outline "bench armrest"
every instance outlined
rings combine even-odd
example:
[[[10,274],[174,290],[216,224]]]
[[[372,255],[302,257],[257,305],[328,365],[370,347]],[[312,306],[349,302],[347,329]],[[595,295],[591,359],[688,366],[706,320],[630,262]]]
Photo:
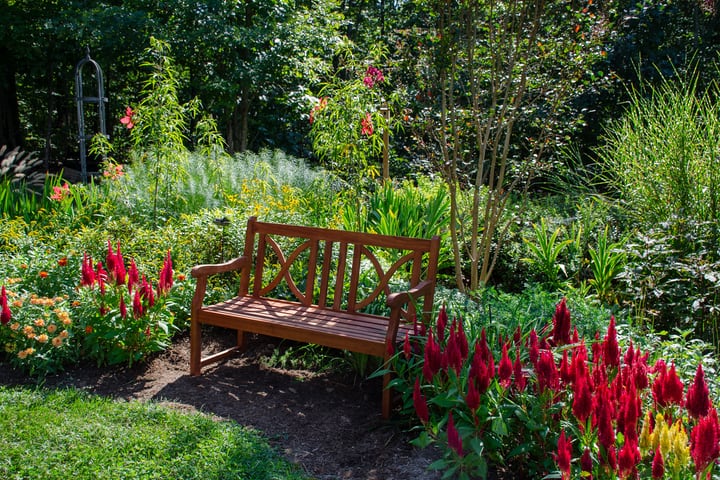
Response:
[[[387,298],[387,305],[392,309],[398,308],[411,302],[422,296],[426,295],[432,292],[434,288],[434,282],[427,280],[423,280],[415,286],[404,292],[398,292],[389,294]]]
[[[196,278],[205,277],[215,274],[233,271],[240,270],[250,263],[247,256],[241,256],[220,264],[210,264],[198,265],[192,268],[190,273],[192,277]]]

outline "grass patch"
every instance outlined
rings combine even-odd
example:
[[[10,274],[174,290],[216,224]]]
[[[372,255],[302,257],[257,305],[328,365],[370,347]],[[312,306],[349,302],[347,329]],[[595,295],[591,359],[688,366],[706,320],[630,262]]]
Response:
[[[199,413],[181,413],[154,403],[119,402],[73,390],[34,390],[0,387],[0,442],[3,454],[0,460],[0,478],[11,479],[41,478],[46,479],[85,479],[108,478],[143,479],[307,479],[299,468],[282,459],[257,432],[240,426],[232,421],[219,421]]]

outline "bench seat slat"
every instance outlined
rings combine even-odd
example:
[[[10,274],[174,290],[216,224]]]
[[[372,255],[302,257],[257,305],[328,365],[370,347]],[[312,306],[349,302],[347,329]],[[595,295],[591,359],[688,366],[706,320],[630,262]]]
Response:
[[[324,309],[314,306],[305,306],[293,302],[259,297],[237,297],[225,302],[202,308],[198,318],[198,322],[224,327],[239,329],[244,331],[322,345],[334,348],[345,349],[371,355],[384,356],[386,348],[385,341],[388,321],[385,317]],[[411,327],[402,323],[397,336],[397,342],[403,341],[405,334]]]

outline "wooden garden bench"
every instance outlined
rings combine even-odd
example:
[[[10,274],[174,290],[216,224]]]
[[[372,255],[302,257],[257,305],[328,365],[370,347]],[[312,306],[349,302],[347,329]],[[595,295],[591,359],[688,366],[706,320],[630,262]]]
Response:
[[[417,313],[428,315],[432,310],[440,242],[438,237],[419,239],[300,226],[259,222],[254,216],[248,220],[243,256],[220,264],[200,265],[193,268],[190,274],[198,280],[191,311],[191,375],[199,375],[203,366],[222,360],[245,347],[245,333],[255,333],[381,357],[387,362],[398,343],[402,341]],[[209,275],[235,271],[240,274],[239,295],[231,299],[214,305],[203,305]],[[213,325],[237,330],[237,346],[207,357],[201,357],[201,324]],[[383,381],[382,415],[386,418],[390,416],[391,400],[388,384],[391,374],[385,374]],[[366,313],[367,308],[378,308],[379,303],[385,314]]]

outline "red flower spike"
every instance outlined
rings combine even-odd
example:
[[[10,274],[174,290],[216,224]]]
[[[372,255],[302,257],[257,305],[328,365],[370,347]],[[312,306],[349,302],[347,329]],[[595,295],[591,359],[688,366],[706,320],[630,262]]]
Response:
[[[701,364],[698,364],[693,384],[689,387],[686,398],[686,407],[689,415],[693,418],[697,419],[707,415],[711,407],[711,402],[709,396],[709,390],[704,378],[704,372]]]
[[[684,388],[682,381],[678,377],[674,363],[672,363],[670,368],[664,378],[664,382],[662,386],[664,400],[668,406],[674,404],[678,405],[682,405]]]
[[[501,384],[504,388],[508,388],[510,386],[513,369],[512,363],[509,357],[508,352],[508,344],[504,343],[502,349],[502,354],[500,362],[498,368],[498,374],[499,380]]]
[[[602,347],[602,343],[600,341],[600,337],[599,332],[595,332],[594,341],[591,346],[593,359],[593,363],[597,364],[601,363],[603,351]]]
[[[437,338],[438,342],[442,342],[445,338],[445,332],[446,326],[448,322],[448,318],[446,310],[444,306],[442,306],[438,315],[438,320],[437,318],[436,326]]]
[[[516,391],[521,392],[525,390],[527,383],[527,378],[524,374],[521,361],[519,347],[516,351],[516,355],[515,360],[513,366],[513,372],[515,383]]]
[[[147,281],[144,275],[143,275],[139,291],[140,295],[145,302],[145,306],[146,305],[148,309],[154,305],[154,296],[153,289]]]
[[[666,382],[667,370],[665,362],[661,360],[658,360],[653,368],[656,373],[656,376],[651,387],[653,398],[656,404],[661,407],[665,407],[667,404],[664,394],[664,387]]]
[[[538,390],[541,394],[545,389],[557,390],[559,386],[559,376],[552,352],[549,350],[542,350],[536,367],[536,371],[538,384]]]
[[[571,477],[571,470],[572,448],[570,439],[566,437],[564,429],[562,430],[558,442],[558,450],[555,456],[556,463],[562,475],[562,480],[569,480]]]
[[[637,466],[641,459],[639,449],[636,440],[630,440],[626,439],[625,443],[619,453],[618,460],[618,467],[622,478],[637,478]]]
[[[83,258],[81,270],[81,286],[92,287],[96,281],[92,258],[87,255],[87,253],[84,253]]]
[[[119,308],[120,313],[122,320],[126,319],[127,315],[127,308],[124,300],[124,296],[122,294],[120,295]]]
[[[653,457],[651,473],[654,480],[659,480],[663,478],[665,473],[664,462],[661,451],[659,445]]]
[[[598,390],[594,399],[594,406],[595,421],[598,434],[598,441],[604,448],[606,452],[609,452],[615,441],[615,432],[612,424],[614,416],[614,412],[613,405],[610,399],[610,392],[605,384],[598,384]]]
[[[552,319],[553,325],[553,329],[552,336],[554,345],[559,346],[567,344],[571,342],[570,334],[571,328],[571,322],[570,313],[567,307],[566,300],[564,297],[556,307],[556,309]]]
[[[574,385],[572,410],[581,427],[586,424],[588,418],[592,412],[592,395],[588,384],[587,377],[578,377]]]
[[[12,315],[11,311],[8,305],[6,289],[4,285],[3,285],[0,291],[0,325],[7,325],[11,321]]]
[[[409,336],[409,332],[406,332],[405,335],[403,345],[403,352],[406,359],[407,360],[409,360],[411,355],[411,346]]]
[[[574,372],[568,359],[568,351],[564,350],[559,372],[560,374],[560,378],[564,384],[571,384],[574,380]]]
[[[586,447],[580,460],[581,471],[587,474],[591,474],[593,468],[593,464],[590,449]],[[592,480],[592,475],[582,476],[583,479],[587,479]]]
[[[449,447],[452,449],[461,457],[464,455],[461,437],[455,426],[452,411],[450,411],[449,416],[447,429],[448,443]]]
[[[140,291],[136,291],[133,300],[133,314],[135,319],[138,319],[143,316],[144,312],[143,306],[142,304]]]
[[[439,345],[434,340],[432,332],[431,330],[428,334],[428,338],[425,346],[423,372],[424,378],[430,383],[433,377],[440,369],[442,359]]]
[[[633,382],[631,382],[628,390],[626,390],[622,398],[623,406],[622,405],[623,423],[623,432],[627,441],[628,439],[632,438],[637,441],[637,429],[638,419],[640,415],[641,407],[638,403],[638,396]]]
[[[128,291],[131,292],[132,288],[139,284],[139,273],[136,265],[134,259],[131,259],[130,267],[128,271]]]
[[[159,275],[158,288],[158,294],[161,295],[167,294],[173,286],[173,268],[170,252],[170,250],[168,250],[163,266]]]
[[[429,419],[429,413],[428,408],[425,397],[422,394],[420,389],[419,378],[416,378],[414,387],[413,392],[413,403],[416,413],[421,421],[424,423],[427,423]]]
[[[479,408],[480,402],[480,393],[476,386],[473,378],[470,378],[468,384],[468,389],[467,393],[465,397],[465,402],[469,409],[474,412]]]
[[[485,393],[489,387],[491,381],[495,373],[490,369],[483,359],[480,350],[476,348],[476,350],[473,356],[470,372],[470,377],[474,379],[477,388],[480,394]]]
[[[123,257],[121,252],[120,243],[118,242],[115,256],[114,267],[114,278],[117,285],[124,285],[126,280],[126,271]]]
[[[456,334],[457,340],[456,342],[460,350],[461,357],[463,362],[468,358],[469,354],[469,347],[467,337],[464,331],[464,328],[462,320],[457,321],[457,329]]]
[[[513,339],[516,346],[520,346],[522,339],[522,334],[520,326],[518,325],[515,330],[514,332]]]
[[[108,248],[106,256],[106,260],[105,265],[112,276],[114,275],[115,269],[115,265],[116,257],[112,247],[111,241],[109,239],[107,242]]]
[[[620,363],[620,352],[617,340],[617,334],[615,326],[615,320],[614,316],[611,316],[610,322],[608,327],[607,334],[603,342],[603,357],[607,368],[608,367],[618,367]]]
[[[710,414],[702,417],[691,431],[690,452],[696,468],[696,473],[700,474],[706,470],[710,464],[714,462],[720,455],[720,445],[718,435],[720,428],[716,411],[713,408]]]
[[[105,285],[108,279],[108,274],[103,268],[102,262],[98,262],[97,267],[96,274],[96,279],[98,283],[101,295],[105,295]]]

